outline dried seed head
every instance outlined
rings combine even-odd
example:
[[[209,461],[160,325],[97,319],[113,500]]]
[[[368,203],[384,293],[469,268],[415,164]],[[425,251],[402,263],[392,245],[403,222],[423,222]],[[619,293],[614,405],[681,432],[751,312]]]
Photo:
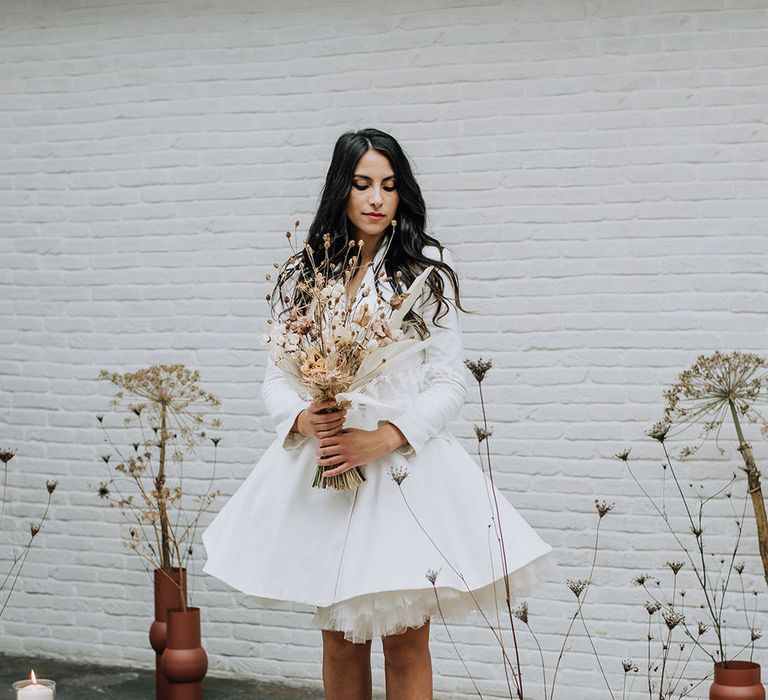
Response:
[[[667,561],[666,566],[671,569],[675,576],[684,566],[684,562],[678,561],[672,561],[674,562]]]
[[[595,498],[595,506],[598,513],[600,520],[609,512],[614,508],[614,504],[609,504],[605,501],[599,501]]]
[[[528,606],[527,602],[523,602],[519,607],[512,609],[512,614],[518,619],[522,621],[524,624],[528,624]]]
[[[659,421],[652,426],[645,434],[663,444],[665,440],[670,427],[668,423],[664,421]]]
[[[589,582],[586,580],[575,580],[567,579],[566,582],[568,587],[578,599],[587,587]]]
[[[632,448],[628,448],[616,454],[615,457],[620,460],[626,462],[628,461],[628,458]]]
[[[463,361],[478,382],[481,383],[489,369],[493,366],[491,361],[483,361],[481,358],[475,361],[465,360]]]
[[[403,481],[407,478],[408,474],[408,470],[404,466],[400,465],[396,467],[390,467],[389,471],[391,477],[399,487]]]

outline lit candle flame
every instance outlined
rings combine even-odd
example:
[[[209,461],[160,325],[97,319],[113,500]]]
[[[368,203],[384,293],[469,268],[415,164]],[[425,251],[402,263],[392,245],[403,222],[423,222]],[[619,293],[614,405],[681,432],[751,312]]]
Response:
[[[35,675],[34,670],[31,670],[31,678],[33,685],[37,685],[37,680]]]

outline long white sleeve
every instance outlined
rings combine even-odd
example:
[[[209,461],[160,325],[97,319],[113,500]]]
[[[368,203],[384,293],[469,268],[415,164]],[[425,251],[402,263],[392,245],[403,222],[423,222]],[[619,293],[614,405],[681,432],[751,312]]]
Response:
[[[277,435],[280,439],[285,449],[296,449],[309,438],[297,432],[290,432],[297,415],[305,408],[309,406],[310,402],[302,398],[291,384],[283,372],[274,363],[268,352],[264,381],[261,386],[261,398],[275,423]]]
[[[408,444],[402,446],[397,450],[403,454],[419,453],[430,438],[444,428],[449,420],[457,415],[466,400],[467,386],[460,318],[459,313],[452,301],[453,287],[448,276],[442,270],[440,274],[444,281],[444,293],[449,307],[447,313],[438,319],[442,327],[436,326],[432,320],[437,303],[433,296],[427,304],[422,304],[415,310],[421,315],[430,331],[432,342],[426,347],[425,372],[426,387],[400,416],[389,421],[396,425],[408,440]],[[431,258],[440,258],[436,247],[430,246],[424,250]],[[450,252],[444,248],[443,260],[455,269]]]

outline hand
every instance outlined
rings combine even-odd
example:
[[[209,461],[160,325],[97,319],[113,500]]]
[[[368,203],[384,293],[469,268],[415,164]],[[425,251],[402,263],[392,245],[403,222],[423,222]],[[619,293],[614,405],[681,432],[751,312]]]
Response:
[[[326,413],[322,412],[333,407],[338,408],[338,404],[332,400],[315,400],[299,414],[297,421],[298,431],[303,435],[320,439],[332,435],[342,428],[346,415],[346,410],[341,409]]]
[[[361,466],[387,454],[394,449],[391,434],[385,432],[380,428],[373,430],[367,430],[355,428],[345,428],[336,434],[320,439],[317,449],[317,464],[326,468],[323,477],[331,477],[343,473],[357,466]]]

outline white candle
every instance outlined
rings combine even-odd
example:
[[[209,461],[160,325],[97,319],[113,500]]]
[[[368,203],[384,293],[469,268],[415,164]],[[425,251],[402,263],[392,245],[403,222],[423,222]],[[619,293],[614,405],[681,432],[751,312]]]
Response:
[[[53,682],[42,679],[38,682],[33,670],[31,673],[31,683],[17,689],[16,700],[53,700],[54,696],[54,692],[51,686]]]
[[[29,685],[18,690],[17,696],[17,700],[52,700],[54,696],[52,688],[39,684],[35,685]]]

